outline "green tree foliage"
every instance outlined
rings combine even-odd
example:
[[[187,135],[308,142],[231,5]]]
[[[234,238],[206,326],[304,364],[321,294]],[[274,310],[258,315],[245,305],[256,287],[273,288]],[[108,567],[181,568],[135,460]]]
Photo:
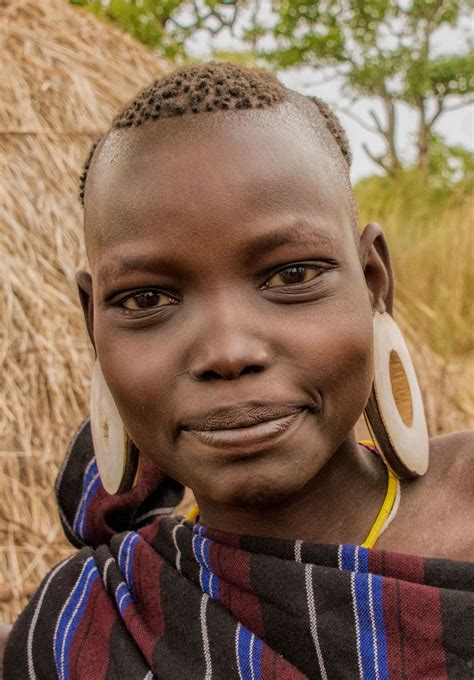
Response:
[[[87,7],[100,16],[112,20],[139,40],[156,49],[160,55],[173,60],[182,60],[187,58],[187,42],[197,31],[204,30],[212,37],[225,30],[240,39],[238,51],[215,52],[217,58],[250,65],[265,63],[274,69],[307,66],[317,69],[332,67],[344,80],[345,96],[354,101],[363,96],[381,102],[383,114],[374,109],[360,122],[384,140],[384,152],[378,156],[365,144],[364,149],[370,158],[390,176],[398,175],[403,169],[397,142],[397,129],[400,104],[406,105],[417,113],[416,145],[416,167],[424,177],[436,172],[441,179],[458,177],[460,169],[469,169],[469,153],[458,149],[449,149],[435,132],[436,123],[448,112],[474,101],[474,50],[463,45],[458,54],[442,55],[436,52],[436,37],[445,26],[455,28],[467,20],[474,0],[111,0],[110,0],[70,0],[73,4]],[[355,117],[350,106],[344,112]]]
[[[389,174],[396,174],[402,165],[396,143],[397,103],[403,103],[416,110],[418,115],[417,136],[417,168],[426,176],[439,155],[439,139],[434,132],[435,123],[449,111],[474,101],[470,96],[474,90],[474,53],[471,48],[462,54],[437,56],[434,49],[437,31],[446,26],[457,27],[472,7],[472,0],[310,0],[278,0],[271,4],[277,20],[270,30],[275,40],[275,48],[261,52],[264,58],[279,69],[306,65],[317,69],[323,66],[332,66],[344,76],[346,93],[354,99],[363,96],[375,97],[382,103],[384,111],[383,119],[374,111],[370,111],[372,129],[385,140],[385,153],[376,157],[366,145],[366,153]],[[254,39],[255,27],[250,31],[249,38]]]
[[[224,28],[232,28],[237,18],[237,0],[224,0],[220,2],[211,0],[70,0],[71,4],[86,7],[99,16],[111,20],[140,41],[157,50],[161,56],[171,59],[186,58],[185,42],[197,30],[204,29],[214,36]]]

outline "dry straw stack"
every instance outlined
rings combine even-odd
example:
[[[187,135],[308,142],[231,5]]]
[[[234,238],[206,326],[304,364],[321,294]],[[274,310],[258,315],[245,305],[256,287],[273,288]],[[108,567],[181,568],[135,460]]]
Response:
[[[1,75],[0,84],[0,151],[3,167],[0,187],[1,315],[2,337],[0,477],[0,620],[14,620],[48,569],[70,552],[59,526],[52,490],[58,466],[75,427],[86,413],[91,358],[75,291],[74,272],[85,261],[82,240],[82,215],[77,198],[78,176],[89,146],[108,125],[115,110],[138,89],[162,71],[164,66],[143,46],[86,13],[69,6],[65,0],[0,0]],[[407,326],[426,393],[431,432],[463,428],[472,412],[472,404],[459,400],[458,377],[427,349],[415,350],[423,344]]]
[[[58,464],[72,432],[87,411],[88,378],[92,361],[76,296],[74,273],[85,260],[82,241],[82,212],[78,200],[78,176],[91,143],[107,128],[115,111],[140,88],[162,73],[163,65],[147,48],[90,14],[68,5],[66,0],[9,0],[0,3],[0,152],[1,158],[0,217],[2,365],[0,395],[0,620],[14,619],[47,570],[69,552],[58,522],[52,490]]]

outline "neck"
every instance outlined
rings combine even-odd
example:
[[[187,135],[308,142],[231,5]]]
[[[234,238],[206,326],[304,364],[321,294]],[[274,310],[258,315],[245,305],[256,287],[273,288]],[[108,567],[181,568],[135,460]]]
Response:
[[[337,451],[305,488],[281,505],[266,507],[242,507],[217,505],[204,499],[198,499],[202,524],[225,532],[288,539],[299,539],[315,543],[350,543],[359,544],[364,541],[378,513],[386,491],[387,473],[385,466],[379,458],[357,444],[352,436]]]

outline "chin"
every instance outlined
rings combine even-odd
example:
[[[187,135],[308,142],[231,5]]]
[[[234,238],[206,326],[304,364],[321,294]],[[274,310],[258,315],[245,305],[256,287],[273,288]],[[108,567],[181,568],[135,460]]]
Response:
[[[235,479],[228,483],[216,483],[214,487],[206,496],[215,503],[224,505],[244,508],[265,509],[275,508],[284,505],[292,500],[304,488],[308,481],[285,477],[277,479],[264,475],[252,475],[240,480]]]

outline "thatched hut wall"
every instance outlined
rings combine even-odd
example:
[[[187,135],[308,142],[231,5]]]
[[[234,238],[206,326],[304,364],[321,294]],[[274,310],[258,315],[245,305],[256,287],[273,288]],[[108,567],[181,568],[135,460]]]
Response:
[[[0,423],[0,620],[13,620],[48,569],[70,551],[59,527],[53,496],[53,481],[73,430],[87,412],[88,382],[92,358],[78,303],[74,279],[75,271],[85,263],[82,235],[82,212],[78,200],[78,176],[90,145],[108,125],[114,112],[137,90],[162,72],[165,67],[151,52],[122,33],[62,0],[5,0],[0,3],[0,177],[0,287],[1,345],[2,357]],[[403,329],[409,334],[425,393],[429,421],[432,433],[464,428],[472,417],[472,402],[467,399],[462,376],[426,349],[406,323]]]
[[[0,620],[14,618],[47,570],[69,550],[62,536],[55,511],[52,486],[57,467],[72,432],[87,411],[88,378],[90,371],[91,355],[78,304],[74,273],[85,261],[82,234],[82,210],[78,201],[78,176],[91,143],[106,129],[116,110],[140,88],[164,72],[164,65],[147,48],[86,12],[70,6],[65,0],[9,0],[0,4],[0,154],[1,158],[0,207],[1,294],[0,301],[2,356],[0,426]]]

